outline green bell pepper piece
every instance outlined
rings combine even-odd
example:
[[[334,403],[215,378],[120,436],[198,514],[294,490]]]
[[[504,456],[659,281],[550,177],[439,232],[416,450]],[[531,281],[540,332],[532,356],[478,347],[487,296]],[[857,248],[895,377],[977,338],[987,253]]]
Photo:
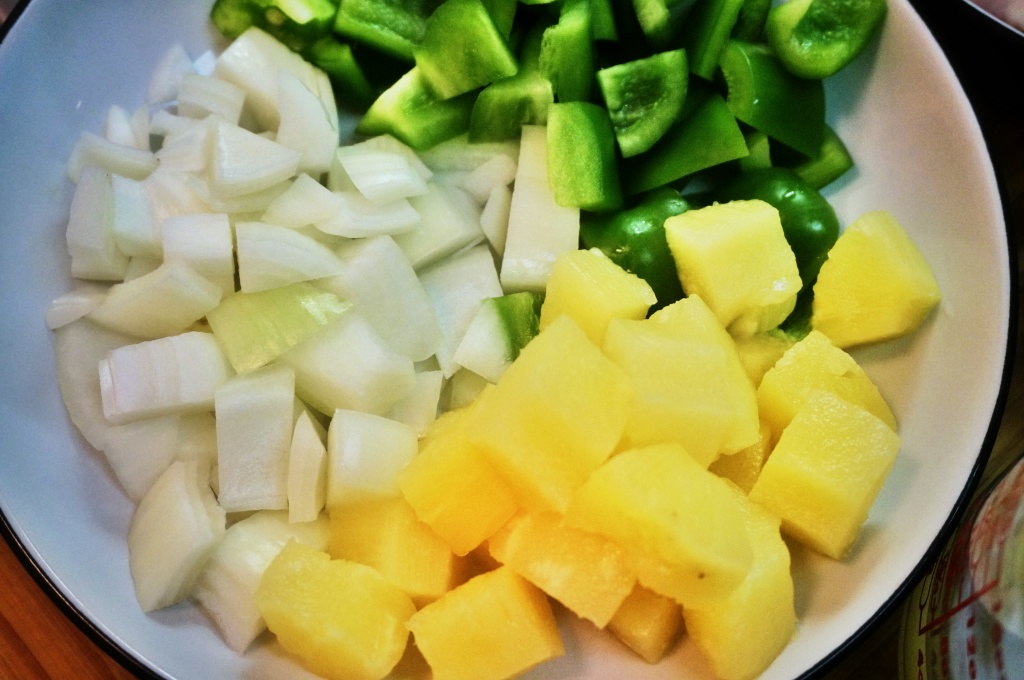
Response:
[[[561,9],[558,22],[544,30],[539,58],[539,69],[551,83],[558,102],[589,101],[595,76],[591,6],[589,0],[565,0]]]
[[[658,144],[647,152],[629,159],[624,164],[623,176],[627,194],[634,195],[689,177],[695,173],[746,156],[748,151],[743,133],[725,101],[717,93],[699,90],[697,95],[691,90],[681,119],[663,136]],[[687,116],[686,109],[691,111]]]
[[[415,66],[377,98],[357,125],[356,132],[368,136],[390,134],[417,150],[422,151],[467,131],[476,96],[473,92],[444,100],[439,99],[430,90]]]
[[[697,0],[682,29],[681,38],[683,46],[687,52],[691,72],[707,80],[711,80],[717,69],[719,57],[737,21],[744,0]]]
[[[548,181],[557,204],[589,211],[603,211],[620,209],[623,199],[619,179],[614,134],[611,121],[606,110],[601,106],[587,102],[565,102],[552,105],[549,109],[547,127],[547,149]]]
[[[728,91],[727,100],[730,108],[737,119],[804,154],[810,158],[820,152],[825,126],[825,100],[824,87],[822,81],[799,78],[790,73],[765,45],[730,39],[722,51],[719,63]]]
[[[335,0],[215,0],[210,12],[211,21],[221,34],[230,39],[236,38],[252,25],[265,30],[294,51],[301,52],[331,31],[339,3]]]
[[[739,159],[738,163],[742,172],[747,172],[768,167],[772,167],[770,141],[769,137],[756,129],[744,135],[748,150],[748,156]]]
[[[887,0],[791,0],[770,10],[765,27],[766,40],[786,67],[796,75],[806,78],[824,78],[836,73],[856,57],[880,28],[887,13]]]
[[[413,48],[423,40],[427,19],[443,0],[344,0],[335,17],[334,31],[344,37],[355,40],[409,63],[414,61]]]
[[[594,40],[614,41],[618,40],[618,34],[612,4],[612,0],[590,0],[592,21],[592,35]]]
[[[686,97],[688,82],[687,56],[685,50],[677,49],[602,69],[597,72],[597,80],[614,127],[616,138],[623,157],[631,157],[648,150],[658,141],[679,117]]]
[[[744,0],[732,32],[732,38],[752,42],[761,42],[768,14],[772,6],[772,0]]]
[[[802,159],[793,166],[793,170],[806,181],[817,189],[821,189],[837,179],[854,166],[853,158],[842,140],[832,128],[826,125],[824,138],[819,153],[814,157]]]
[[[650,311],[655,311],[684,297],[676,266],[666,239],[664,225],[666,219],[691,209],[689,202],[672,189],[664,188],[646,194],[637,205],[618,212],[601,214],[584,214],[581,218],[580,230],[581,242],[584,248],[598,248],[621,267],[645,280],[655,293],[657,301]]]
[[[551,83],[536,71],[529,71],[494,83],[483,89],[478,96],[474,105],[469,126],[469,138],[470,142],[503,141],[520,139],[522,125],[544,125],[547,121],[549,109],[553,103],[553,94]]]
[[[790,169],[773,167],[742,174],[717,190],[716,198],[721,201],[740,199],[761,199],[778,209],[785,236],[794,253],[802,282],[795,309],[780,326],[784,331],[800,338],[809,333],[813,299],[813,286],[821,267],[839,236],[840,224],[833,207],[815,188]]]
[[[333,35],[326,35],[308,48],[305,53],[310,62],[320,68],[329,76],[339,105],[356,111],[365,112],[375,98],[377,93],[354,55],[351,45],[338,41]]]
[[[508,40],[511,34],[518,5],[518,0],[484,0],[483,3],[490,15],[495,26],[501,35]]]

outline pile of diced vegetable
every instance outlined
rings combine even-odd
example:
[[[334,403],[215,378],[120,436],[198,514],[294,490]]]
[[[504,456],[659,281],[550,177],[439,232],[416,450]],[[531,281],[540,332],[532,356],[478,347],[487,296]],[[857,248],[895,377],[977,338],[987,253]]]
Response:
[[[83,131],[67,165],[75,188],[66,235],[73,276],[82,283],[50,306],[60,387],[73,422],[108,462],[136,509],[127,538],[135,593],[145,612],[192,600],[208,613],[227,644],[241,655],[268,629],[299,662],[328,678],[380,680],[403,659],[421,657],[438,680],[510,678],[563,653],[551,602],[607,632],[650,664],[670,653],[684,628],[720,678],[756,677],[782,651],[797,630],[789,549],[782,536],[838,560],[850,550],[900,447],[896,419],[880,392],[845,349],[914,333],[940,300],[933,273],[896,220],[884,211],[867,213],[843,229],[819,190],[851,168],[853,160],[825,122],[823,79],[849,62],[876,32],[886,12],[882,1],[794,0],[774,8],[763,0],[557,0],[342,0],[217,0],[210,16],[231,43],[219,53],[192,57],[174,45],[151,76],[146,104],[133,111],[112,105],[102,135]],[[339,106],[362,113],[354,140],[340,139]]]

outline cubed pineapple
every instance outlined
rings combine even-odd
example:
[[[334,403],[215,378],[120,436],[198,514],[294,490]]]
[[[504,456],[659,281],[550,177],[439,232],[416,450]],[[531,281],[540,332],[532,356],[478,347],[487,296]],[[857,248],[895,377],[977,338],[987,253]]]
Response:
[[[756,394],[761,416],[770,426],[776,442],[812,389],[824,389],[847,401],[863,407],[895,430],[897,425],[894,415],[877,388],[864,371],[849,354],[834,345],[827,336],[818,331],[811,331],[807,336],[792,346],[763,377]]]
[[[328,554],[292,541],[286,545],[267,568],[257,590],[257,604],[269,628],[284,648],[295,655],[313,672],[334,680],[379,680],[387,676],[404,654],[409,634],[406,623],[415,612],[415,607],[408,595],[370,567],[342,560],[331,560]]]
[[[751,498],[782,518],[783,531],[816,551],[840,560],[852,546],[893,463],[900,447],[900,438],[887,424],[866,410],[823,390],[813,390],[806,398],[774,448],[750,494]]]
[[[620,452],[596,471],[578,492],[566,515],[568,525],[603,535],[618,543],[625,550],[641,584],[686,606],[701,606],[727,596],[745,577],[752,560],[750,542],[744,530],[744,516],[727,482],[710,473],[676,444],[663,444]]]
[[[556,259],[547,285],[545,298],[541,309],[540,326],[542,330],[563,314],[572,317],[595,344],[600,344],[609,321],[614,318],[642,319],[657,300],[649,284],[634,274],[627,272],[596,248],[588,250],[576,250],[562,254]]]
[[[812,327],[823,332],[840,348],[903,336],[915,330],[938,304],[941,296],[935,277],[925,258],[894,217],[886,211],[873,211],[860,216],[839,237],[821,268],[814,289]]]
[[[367,501],[335,507],[330,510],[330,534],[328,551],[333,558],[346,560],[370,566],[407,593],[418,607],[433,601],[455,586],[461,579],[462,563],[452,552],[448,545],[427,526],[418,520],[413,510],[403,497]]]
[[[744,200],[712,205],[668,218],[665,224],[666,235],[685,293],[700,295],[732,334],[739,336],[749,335],[774,328],[786,318],[795,307],[796,296],[802,285],[794,254],[785,238],[778,212],[774,207],[760,200]]]
[[[471,443],[479,448],[512,488],[521,505],[532,511],[565,511],[574,492],[610,455],[621,437],[628,414],[632,395],[627,376],[596,347],[570,317],[562,316],[534,338],[524,349],[496,386],[483,395],[469,417],[468,434]]]
[[[564,651],[550,603],[541,591],[506,566],[471,579],[435,602],[423,608],[410,618],[407,625],[412,632],[417,646],[431,667],[434,680],[500,680],[513,677],[545,661],[561,656]]]
[[[683,622],[682,609],[675,600],[665,597],[637,584],[621,605],[607,626],[607,630],[647,662],[653,664],[661,660],[670,649],[680,634]]]
[[[746,578],[728,597],[705,608],[688,607],[683,612],[686,629],[690,637],[706,657],[715,675],[722,680],[750,680],[766,669],[793,637],[796,627],[793,581],[790,570],[790,552],[781,535],[779,518],[746,498],[740,490],[736,489],[737,504],[744,510],[746,529],[754,554],[754,559]]]
[[[736,453],[721,456],[710,465],[709,470],[715,474],[730,481],[735,484],[746,493],[749,493],[760,474],[761,470],[771,451],[772,440],[771,429],[766,422],[761,421],[759,437],[756,443]]]
[[[450,411],[440,416],[428,430],[420,446],[420,452],[399,475],[399,487],[420,520],[431,527],[451,548],[456,555],[462,556],[472,551],[510,519],[519,506],[509,486],[479,451],[469,443],[467,436],[468,417],[475,404],[456,411]]]
[[[601,629],[606,625],[634,586],[636,579],[621,548],[604,537],[567,526],[560,515],[548,512],[518,515],[488,541],[490,553],[499,561],[512,569],[579,616],[591,621]]]
[[[797,340],[786,333],[777,329],[766,332],[736,339],[736,349],[741,363],[755,387],[759,386],[762,379],[766,372],[771,369],[782,356]]]

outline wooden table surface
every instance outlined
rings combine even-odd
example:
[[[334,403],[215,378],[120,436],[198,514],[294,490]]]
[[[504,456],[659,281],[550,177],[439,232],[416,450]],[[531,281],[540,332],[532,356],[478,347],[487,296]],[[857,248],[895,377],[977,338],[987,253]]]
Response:
[[[1014,244],[1024,243],[1024,110],[1020,69],[1024,63],[1024,49],[1015,43],[1005,43],[974,19],[973,11],[965,14],[948,2],[917,3],[957,70],[978,114],[1006,195],[1008,226]],[[78,627],[36,582],[8,544],[0,540],[0,654],[0,678],[7,680],[127,680],[134,677]],[[831,680],[846,679],[896,678],[898,611],[883,622],[825,676]],[[1024,450],[1024,365],[1014,370],[1005,410],[989,466],[990,470],[1000,467]],[[1023,346],[1020,332],[1015,343],[1018,353]]]

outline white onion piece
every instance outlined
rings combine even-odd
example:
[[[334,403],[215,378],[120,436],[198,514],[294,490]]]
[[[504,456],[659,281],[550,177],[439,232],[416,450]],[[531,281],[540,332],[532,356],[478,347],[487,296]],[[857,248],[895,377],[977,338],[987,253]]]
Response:
[[[341,261],[331,250],[314,240],[289,228],[260,222],[240,222],[235,225],[239,279],[242,292],[256,292],[295,283],[338,275],[344,269]]]
[[[176,461],[169,466],[151,487],[136,509],[128,533],[129,564],[137,599],[143,611],[148,612],[174,604],[187,598],[197,577],[225,531],[225,513],[217,504],[207,481],[194,462]]]
[[[493,157],[466,175],[460,185],[482,205],[487,201],[495,187],[501,186],[506,187],[512,183],[515,178],[517,170],[517,163],[510,156],[502,154]]]
[[[419,224],[421,219],[419,214],[406,198],[385,202],[375,202],[354,191],[333,192],[339,199],[337,211],[327,218],[316,222],[316,227],[326,233],[351,238],[359,238],[377,235],[393,235],[409,231]]]
[[[200,119],[213,115],[235,124],[239,122],[245,98],[245,92],[235,85],[226,81],[192,72],[184,74],[179,85],[177,104],[178,113],[183,116]]]
[[[406,356],[391,350],[366,320],[358,312],[350,311],[318,332],[281,355],[280,359],[294,367],[296,374],[296,390],[299,397],[323,414],[332,414],[338,408],[357,410],[378,414],[386,413],[415,386],[416,377],[412,361]]]
[[[84,282],[79,284],[72,290],[51,301],[45,313],[45,321],[48,329],[54,330],[73,322],[89,314],[105,297],[108,286],[89,282]]]
[[[185,49],[181,44],[174,44],[164,53],[150,77],[147,89],[147,103],[152,104],[161,104],[173,101],[177,98],[179,86],[184,75],[193,71],[193,63]]]
[[[97,167],[112,173],[136,179],[143,179],[156,169],[158,162],[152,151],[115,143],[103,137],[87,131],[82,131],[67,162],[67,175],[74,184],[78,182],[85,167]]]
[[[183,334],[128,345],[111,350],[100,363],[100,388],[104,414],[111,423],[119,424],[145,418],[174,413],[213,410],[215,390],[235,373],[211,333],[191,331]]]
[[[479,396],[491,383],[481,376],[468,369],[461,368],[451,377],[448,383],[448,402],[447,407],[452,410],[462,408],[474,402]]]
[[[339,143],[339,134],[336,115],[332,120],[319,97],[293,75],[287,72],[280,72],[278,87],[278,108],[280,120],[275,141],[301,153],[298,170],[318,177],[328,171]]]
[[[198,462],[201,470],[212,470],[216,460],[217,451],[216,446],[216,422],[212,413],[208,412],[181,414],[179,421],[178,437],[175,456],[179,460],[189,460]]]
[[[79,319],[55,329],[54,336],[55,369],[60,393],[71,421],[90,445],[97,450],[102,450],[106,431],[111,425],[104,416],[101,399],[101,391],[97,366],[112,350],[134,343],[137,339],[101,327],[86,319]]]
[[[103,451],[117,479],[128,496],[135,503],[139,503],[154,483],[175,459],[181,415],[175,414],[110,427],[106,432]]]
[[[443,372],[439,370],[417,371],[415,385],[411,391],[397,403],[386,415],[390,419],[407,424],[421,437],[437,417],[444,380]]]
[[[456,171],[470,171],[474,170],[496,156],[505,155],[517,161],[519,154],[519,141],[474,143],[468,142],[468,132],[440,143],[421,153],[422,161],[435,172]]]
[[[512,197],[512,190],[507,186],[494,186],[482,210],[480,219],[481,227],[492,249],[500,259],[503,255],[507,236]]]
[[[122,279],[128,263],[128,256],[118,249],[114,232],[113,197],[110,175],[100,168],[88,167],[83,170],[72,199],[66,233],[68,251],[71,257],[71,272],[76,278],[114,281]]]
[[[190,173],[159,168],[141,182],[148,192],[152,209],[157,222],[161,224],[169,217],[192,214],[212,212],[209,206],[196,191],[194,177]]]
[[[288,501],[288,457],[292,438],[295,391],[295,374],[288,365],[274,364],[263,368],[239,374],[224,382],[217,390],[215,396],[215,416],[217,423],[218,500],[225,511],[232,512],[286,508]]]
[[[374,329],[391,349],[407,356],[414,362],[431,357],[441,346],[443,338],[431,301],[411,265],[393,239],[386,235],[350,241],[337,249],[336,254],[344,265],[339,275],[316,282],[317,286],[353,303],[353,308],[372,325]]]
[[[210,147],[214,129],[212,119],[207,118],[202,120],[185,119],[193,123],[179,126],[165,135],[160,148],[155,153],[160,168],[166,171],[174,171],[186,173],[205,173],[210,157]]]
[[[290,523],[284,511],[260,511],[231,525],[214,551],[195,584],[194,597],[213,620],[226,643],[235,653],[242,654],[265,629],[266,625],[258,608],[255,595],[263,574],[269,564],[289,541],[293,540],[322,551],[327,551],[329,528],[326,515],[307,523]]]
[[[162,257],[162,249],[159,225],[153,210],[150,193],[141,181],[115,175],[111,179],[113,210],[113,229],[115,241],[119,250],[130,256]]]
[[[411,426],[384,417],[351,410],[337,410],[333,416],[328,430],[327,453],[327,506],[332,512],[340,506],[374,499],[400,496],[401,492],[396,478],[418,452],[418,434]]]
[[[484,300],[503,295],[493,257],[487,245],[479,245],[448,259],[421,273],[420,279],[434,307],[435,313],[445,341],[436,353],[439,364],[446,377],[451,377],[459,367],[453,360],[457,349]]]
[[[188,264],[197,272],[226,293],[234,291],[234,250],[231,226],[227,215],[220,213],[201,213],[168,217],[162,225],[162,245],[165,261],[179,260]]]
[[[137,143],[130,116],[124,108],[115,104],[109,107],[104,123],[103,136],[108,140],[116,144],[138,148],[142,148]]]
[[[546,127],[526,125],[522,129],[520,152],[517,173],[512,197],[507,235],[501,266],[501,281],[506,293],[525,290],[543,292],[555,260],[559,254],[579,248],[579,210],[558,205],[548,183]]]
[[[288,480],[288,519],[293,523],[313,521],[319,516],[325,505],[326,495],[326,478],[327,468],[326,447],[314,421],[308,411],[304,410],[295,422],[289,455]]]
[[[416,151],[390,134],[383,134],[365,140],[359,143],[360,147],[367,150],[373,150],[391,153],[397,153],[405,157],[414,171],[425,181],[429,181],[433,177],[433,172],[423,161]]]
[[[427,193],[427,186],[426,182],[404,153],[398,150],[392,151],[376,148],[365,143],[338,147],[335,156],[356,189],[369,200],[376,202],[387,202]]]
[[[153,339],[181,332],[203,317],[219,303],[223,293],[221,288],[203,277],[183,260],[167,260],[153,271],[137,278],[112,286],[103,300],[88,317],[96,323],[140,338]]]
[[[130,122],[135,140],[134,146],[142,150],[152,150],[151,145],[150,114],[147,106],[140,106],[131,113]]]
[[[261,219],[266,222],[292,228],[297,228],[314,224],[330,218],[341,208],[341,199],[333,192],[305,173],[301,173],[289,187],[268,205]]]
[[[157,109],[151,116],[149,122],[150,133],[157,137],[165,137],[169,135],[186,132],[205,122],[188,117],[175,114],[166,109]]]
[[[485,240],[480,224],[480,208],[464,191],[432,182],[428,186],[428,193],[422,196],[411,197],[410,202],[421,218],[420,223],[412,230],[395,236],[395,241],[405,253],[415,269],[419,270],[441,260],[458,251]]]
[[[124,279],[125,282],[139,278],[154,271],[160,267],[163,262],[162,258],[143,256],[136,256],[131,258],[125,272]]]
[[[217,121],[213,138],[210,189],[213,196],[221,198],[233,197],[262,190],[293,177],[297,172],[301,156],[299,152],[235,125],[222,121]]]

